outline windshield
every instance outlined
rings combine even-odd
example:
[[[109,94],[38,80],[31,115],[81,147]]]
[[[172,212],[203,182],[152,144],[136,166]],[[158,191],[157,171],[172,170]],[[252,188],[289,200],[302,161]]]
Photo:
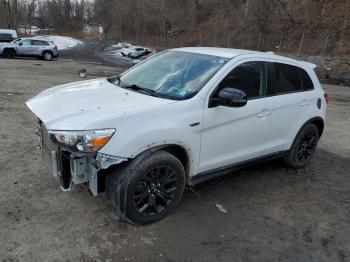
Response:
[[[214,56],[176,51],[168,51],[151,58],[145,62],[132,69],[120,77],[120,81],[115,83],[123,87],[137,86],[140,89],[151,91],[153,95],[174,100],[183,100],[193,97],[229,59]]]

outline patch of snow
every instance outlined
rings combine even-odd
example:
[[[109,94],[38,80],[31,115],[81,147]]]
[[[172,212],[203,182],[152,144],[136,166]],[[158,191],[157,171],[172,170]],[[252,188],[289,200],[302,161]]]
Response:
[[[49,35],[46,35],[42,36],[37,36],[34,38],[39,38],[48,41],[50,41],[56,44],[59,50],[69,49],[74,47],[78,45],[83,45],[83,42],[80,41],[76,39],[70,37],[60,36]]]
[[[36,26],[32,25],[34,26],[21,26],[16,30],[19,32],[23,34],[36,34],[40,32],[42,30]]]

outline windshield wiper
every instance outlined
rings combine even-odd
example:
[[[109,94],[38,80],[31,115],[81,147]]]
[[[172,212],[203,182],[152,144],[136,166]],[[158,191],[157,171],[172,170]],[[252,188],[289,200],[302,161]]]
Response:
[[[133,85],[126,85],[122,86],[123,88],[133,90],[137,92],[145,94],[156,97],[159,97],[158,93],[155,91],[150,89],[144,88],[135,84],[131,84]]]

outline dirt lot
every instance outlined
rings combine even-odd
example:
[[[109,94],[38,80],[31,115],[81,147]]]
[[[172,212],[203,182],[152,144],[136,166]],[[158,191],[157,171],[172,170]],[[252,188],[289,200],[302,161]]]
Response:
[[[0,248],[0,260],[7,261],[198,261],[350,261],[350,88],[333,86],[324,87],[330,95],[330,103],[326,128],[315,157],[307,168],[297,172],[287,168],[278,161],[259,165],[223,178],[219,178],[187,190],[176,212],[166,219],[153,225],[140,227],[127,224],[121,224],[111,218],[102,196],[92,198],[84,187],[70,193],[64,193],[59,190],[55,181],[43,166],[36,146],[38,139],[34,133],[35,119],[25,106],[24,101],[46,88],[57,84],[79,80],[78,70],[86,67],[89,78],[115,74],[118,70],[93,62],[79,62],[62,59],[52,62],[45,62],[37,60],[10,60],[0,59]],[[225,215],[216,209],[215,203],[221,204],[229,211]]]

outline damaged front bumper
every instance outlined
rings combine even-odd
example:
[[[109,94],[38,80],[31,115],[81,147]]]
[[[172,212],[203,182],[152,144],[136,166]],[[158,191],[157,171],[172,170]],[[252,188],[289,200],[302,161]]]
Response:
[[[68,151],[69,149],[61,147],[53,142],[43,123],[39,123],[38,135],[40,135],[40,146],[43,158],[51,170],[54,177],[58,180],[61,190],[66,192],[73,190],[74,186],[79,184],[88,183],[90,193],[95,196],[104,190],[104,185],[101,185],[101,180],[99,180],[99,171],[107,168],[114,164],[117,164],[127,159],[101,153],[87,154]]]

